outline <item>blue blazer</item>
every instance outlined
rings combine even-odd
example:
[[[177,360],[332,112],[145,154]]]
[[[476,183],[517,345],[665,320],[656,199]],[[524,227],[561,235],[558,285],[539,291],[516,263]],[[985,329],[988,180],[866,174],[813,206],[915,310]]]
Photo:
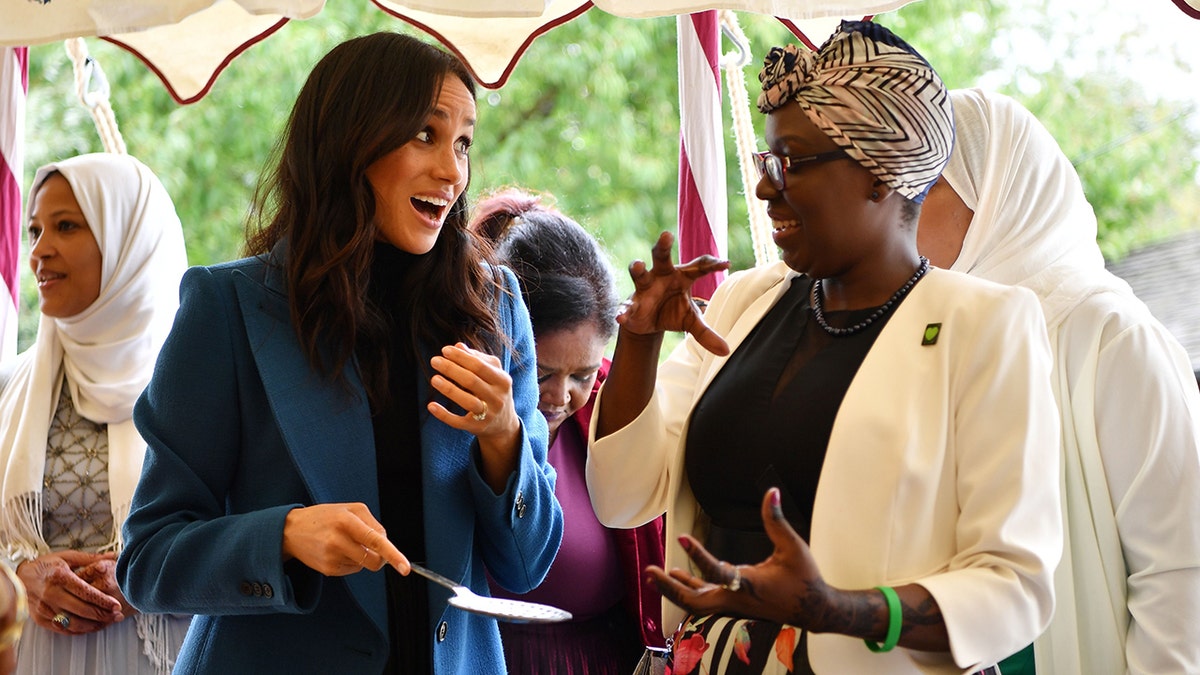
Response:
[[[174,672],[178,673],[381,673],[389,652],[384,574],[367,572],[328,578],[295,561],[280,561],[284,516],[293,508],[321,503],[362,502],[378,517],[379,505],[373,430],[365,392],[351,365],[345,370],[351,389],[332,384],[310,368],[291,326],[281,270],[261,257],[188,270],[181,283],[181,306],[150,383],[135,407],[134,420],[149,449],[125,528],[117,578],[128,600],[142,612],[195,614]],[[513,379],[514,400],[523,425],[519,466],[501,495],[494,494],[477,471],[478,449],[474,436],[441,423],[422,407],[420,427],[424,505],[423,518],[428,566],[484,595],[488,593],[484,567],[507,589],[524,593],[541,582],[557,553],[564,521],[554,494],[555,472],[546,460],[546,424],[538,409],[533,332],[513,274],[501,267],[508,293],[498,293],[496,313],[513,347],[499,356]],[[429,589],[433,663],[437,675],[505,672],[496,622],[447,606],[449,592],[433,584]],[[422,377],[417,400],[427,401],[432,389]],[[428,583],[413,575],[409,583]]]

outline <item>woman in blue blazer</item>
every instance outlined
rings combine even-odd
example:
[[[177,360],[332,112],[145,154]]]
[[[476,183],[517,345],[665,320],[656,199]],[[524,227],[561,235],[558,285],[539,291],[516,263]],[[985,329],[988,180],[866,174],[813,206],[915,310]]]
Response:
[[[316,65],[297,101],[280,147],[278,164],[259,196],[267,225],[249,237],[247,259],[187,272],[174,327],[133,417],[149,449],[126,525],[117,576],[129,601],[141,611],[195,613],[176,673],[503,673],[504,665],[496,622],[446,606],[448,592],[407,575],[411,558],[486,595],[486,573],[512,592],[528,592],[546,575],[562,537],[562,512],[554,496],[555,473],[546,460],[546,423],[536,409],[535,351],[529,319],[512,272],[487,264],[484,250],[466,230],[468,155],[475,120],[474,83],[458,59],[411,38],[383,32],[342,43]]]

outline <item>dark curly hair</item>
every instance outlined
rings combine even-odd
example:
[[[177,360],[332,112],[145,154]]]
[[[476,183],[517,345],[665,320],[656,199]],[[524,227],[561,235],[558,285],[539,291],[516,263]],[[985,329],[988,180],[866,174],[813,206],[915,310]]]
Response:
[[[529,310],[535,335],[547,335],[559,330],[571,329],[584,322],[591,322],[605,341],[614,336],[617,326],[615,319],[619,304],[612,270],[598,242],[579,224],[550,205],[544,204],[542,196],[516,188],[506,188],[481,200],[469,228],[494,245],[499,262],[510,267],[516,275]]]

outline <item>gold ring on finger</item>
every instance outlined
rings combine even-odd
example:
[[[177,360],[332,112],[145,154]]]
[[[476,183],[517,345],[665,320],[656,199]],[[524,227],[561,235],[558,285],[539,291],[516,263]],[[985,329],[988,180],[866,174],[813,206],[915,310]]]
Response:
[[[483,406],[481,411],[472,415],[473,419],[481,422],[486,420],[488,412],[488,406],[487,401],[480,400]]]

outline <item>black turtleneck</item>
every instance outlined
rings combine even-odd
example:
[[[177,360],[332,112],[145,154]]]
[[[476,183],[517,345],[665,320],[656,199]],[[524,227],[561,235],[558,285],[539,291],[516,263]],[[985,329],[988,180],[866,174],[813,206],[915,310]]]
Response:
[[[387,397],[373,406],[372,417],[375,443],[381,519],[390,540],[412,561],[425,561],[419,403],[417,393],[419,371],[411,330],[411,283],[408,276],[419,257],[385,243],[376,243],[370,273],[367,296],[385,318],[387,332],[384,343],[386,348]],[[431,643],[427,586],[423,580],[414,576],[402,577],[391,567],[385,567],[390,652],[385,674],[432,674]],[[358,352],[360,372],[381,372],[383,365],[371,350],[363,349]]]

